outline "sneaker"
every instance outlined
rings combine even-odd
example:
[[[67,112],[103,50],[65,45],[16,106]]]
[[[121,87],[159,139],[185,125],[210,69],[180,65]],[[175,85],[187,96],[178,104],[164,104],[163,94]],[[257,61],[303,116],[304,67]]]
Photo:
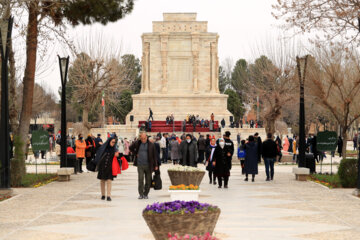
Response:
[[[252,179],[252,182],[255,182],[255,179]]]
[[[146,195],[142,198],[144,199],[148,199],[148,196]]]
[[[244,181],[248,181],[248,178],[245,178]]]
[[[112,201],[111,197],[107,197],[107,201]]]
[[[139,199],[143,199],[145,198],[141,195],[137,198]]]
[[[222,188],[222,186],[218,186],[218,188]]]
[[[270,181],[270,179],[268,178],[266,178],[266,181]]]
[[[217,184],[215,180],[213,183],[215,186]]]
[[[105,196],[103,196],[102,195],[101,200],[105,200]]]
[[[223,187],[227,189],[229,187],[226,185]]]

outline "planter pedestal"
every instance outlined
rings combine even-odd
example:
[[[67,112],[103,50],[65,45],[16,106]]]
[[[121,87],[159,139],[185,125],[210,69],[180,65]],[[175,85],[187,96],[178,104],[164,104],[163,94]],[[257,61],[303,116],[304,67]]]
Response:
[[[161,240],[168,239],[168,233],[176,233],[182,236],[186,234],[197,235],[202,235],[208,233],[212,235],[219,217],[220,213],[220,208],[216,211],[202,212],[195,213],[175,214],[149,214],[143,213],[143,217],[151,231],[156,240]]]
[[[186,201],[198,201],[201,190],[168,190],[168,191],[170,194],[171,201],[177,201],[175,200]]]
[[[200,186],[202,180],[205,174],[205,171],[169,171],[168,169],[168,174],[172,185],[182,185],[180,184],[188,185],[192,184],[195,186]]]

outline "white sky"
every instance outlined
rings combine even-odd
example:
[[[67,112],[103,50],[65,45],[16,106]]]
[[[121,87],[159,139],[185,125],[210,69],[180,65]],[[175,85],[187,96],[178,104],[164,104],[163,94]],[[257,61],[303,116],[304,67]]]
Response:
[[[90,27],[79,26],[74,29],[70,27],[74,40],[91,32],[103,32],[104,36],[122,44],[123,53],[129,53],[133,54],[137,57],[141,58],[142,47],[141,42],[141,33],[152,31],[152,21],[163,21],[163,12],[198,12],[197,20],[202,21],[208,21],[208,32],[216,32],[220,35],[219,42],[219,52],[220,64],[228,57],[232,58],[234,62],[240,58],[250,59],[253,58],[252,50],[258,42],[263,42],[271,35],[279,32],[278,26],[279,22],[274,19],[271,14],[272,10],[271,5],[275,3],[275,0],[253,0],[249,1],[241,0],[137,0],[132,13],[116,23],[111,23],[105,26],[97,24]],[[37,78],[37,82],[45,82],[56,94],[60,84],[59,66],[57,60],[56,55],[53,51],[54,58],[48,71]],[[58,50],[60,51],[56,52],[63,56],[66,52]]]

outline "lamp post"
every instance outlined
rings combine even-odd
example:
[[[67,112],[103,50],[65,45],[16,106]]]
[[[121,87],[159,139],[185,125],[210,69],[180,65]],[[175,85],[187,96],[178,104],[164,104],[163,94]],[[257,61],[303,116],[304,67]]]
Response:
[[[305,114],[304,87],[306,71],[308,55],[304,57],[299,58],[298,56],[296,57],[297,67],[300,85],[300,95],[299,124],[299,152],[298,167],[306,167],[305,152],[306,147],[305,144]]]
[[[61,154],[60,167],[66,167],[68,166],[67,161],[67,156],[66,149],[67,151],[67,146],[66,139],[67,141],[66,127],[67,129],[66,122],[66,89],[67,77],[69,61],[69,56],[64,58],[62,58],[58,55],[60,68],[61,82],[62,87],[61,106]]]
[[[8,70],[9,48],[12,30],[13,18],[11,17],[8,19],[0,21],[0,34],[1,42],[0,40],[1,63],[2,61],[1,70],[1,112],[0,135],[1,142],[0,147],[0,152],[1,164],[0,173],[1,177],[0,182],[0,188],[5,189],[10,188],[10,152],[9,119],[9,111],[8,88]]]

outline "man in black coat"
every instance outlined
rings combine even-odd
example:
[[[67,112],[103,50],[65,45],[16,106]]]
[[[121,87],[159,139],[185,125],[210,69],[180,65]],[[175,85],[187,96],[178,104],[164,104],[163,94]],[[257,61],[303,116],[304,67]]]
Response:
[[[234,151],[234,145],[232,140],[230,140],[230,135],[232,134],[228,131],[226,131],[223,137],[224,137],[225,145],[224,147],[226,154],[227,159],[228,157],[227,161],[230,162],[230,168],[231,170],[232,155],[233,157]]]
[[[264,160],[265,165],[266,177],[267,175],[266,181],[270,181],[270,179],[273,180],[274,174],[274,164],[276,160],[276,157],[278,153],[276,144],[272,137],[272,134],[270,133],[267,134],[267,138],[262,144],[262,156]],[[269,169],[270,167],[270,171],[269,173]]]
[[[136,157],[134,162],[134,166],[137,166],[138,174],[138,185],[139,199],[148,199],[148,194],[150,190],[152,174],[155,170],[158,170],[157,152],[154,144],[148,140],[146,133],[140,133],[140,140],[136,141],[130,146],[130,150]],[[145,179],[145,187],[144,184],[144,177]]]

